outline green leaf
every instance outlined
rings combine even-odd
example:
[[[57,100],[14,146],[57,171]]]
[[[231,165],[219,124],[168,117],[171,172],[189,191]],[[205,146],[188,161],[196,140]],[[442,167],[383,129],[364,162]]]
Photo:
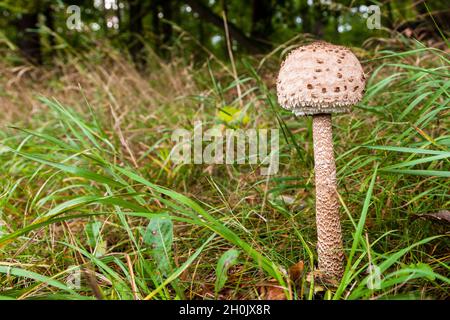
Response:
[[[436,279],[436,276],[432,267],[428,264],[421,262],[416,263],[418,264],[413,264],[409,267],[412,269],[416,269],[419,270],[425,275],[428,280],[433,281]]]
[[[377,150],[391,151],[407,153],[425,154],[442,155],[445,157],[450,157],[450,152],[446,151],[431,150],[427,149],[415,148],[404,147],[386,146],[364,146],[367,148]]]
[[[167,276],[171,269],[171,250],[173,242],[173,225],[172,221],[168,215],[164,215],[164,216],[152,218],[149,223],[146,230],[144,237],[144,243],[148,245],[152,248],[151,253],[153,260],[155,263],[158,270],[163,276]]]
[[[350,253],[347,262],[343,278],[333,298],[334,299],[339,299],[347,286],[348,286],[352,277],[354,273],[352,266],[353,259],[355,255],[360,243],[362,239],[362,234],[365,224],[366,219],[371,201],[378,170],[378,164],[376,164],[374,170],[369,187],[367,191],[362,210],[361,215],[354,234],[353,235],[353,241]]]
[[[215,234],[213,234],[204,242],[202,246],[197,249],[194,254],[189,257],[182,265],[169,276],[167,278],[164,282],[148,295],[145,298],[145,300],[149,300],[151,299],[170,283],[177,279],[193,262],[200,254],[208,243],[215,238]]]
[[[94,253],[96,257],[100,257],[106,254],[107,247],[107,243],[103,238],[101,234],[101,230],[102,224],[100,221],[91,221],[86,225],[85,230],[89,244],[94,251]]]
[[[391,267],[395,264],[399,262],[401,257],[402,257],[414,248],[434,240],[442,236],[434,236],[422,240],[415,243],[394,253],[387,256],[382,262],[378,264],[380,274],[383,275]],[[412,279],[410,275],[412,268],[404,268],[385,276],[385,279],[381,282],[382,290],[391,287],[397,284],[406,282]],[[368,291],[366,286],[369,280],[370,282],[370,276],[367,276],[360,282],[357,288],[353,290],[348,299],[359,299],[366,294],[370,294],[370,290]],[[414,269],[416,273],[416,278],[420,277],[424,274],[429,277],[431,277],[430,273],[426,275],[427,271],[423,266],[419,268]],[[445,278],[433,272],[433,276],[439,277],[439,279]],[[403,275],[403,278],[398,278],[397,275]],[[388,280],[388,278],[393,278],[393,280]]]
[[[218,292],[223,288],[228,278],[228,271],[231,267],[237,263],[237,259],[240,252],[236,249],[230,249],[224,253],[218,261],[216,269],[215,293],[217,297]]]
[[[241,109],[230,106],[225,106],[221,108],[220,107],[218,115],[218,119],[227,124],[236,123],[236,122],[240,122],[245,125],[249,122],[249,118],[247,115],[243,115]]]
[[[446,171],[426,170],[397,170],[391,169],[393,170],[385,169],[380,169],[380,171],[390,173],[403,174],[412,175],[427,176],[438,177],[442,177],[446,178],[450,177],[450,171]]]
[[[58,169],[76,176],[82,177],[88,180],[94,181],[112,186],[124,187],[121,183],[110,178],[96,173],[89,170],[77,167],[67,165],[47,160],[40,155],[36,155],[27,153],[20,152],[16,150],[7,148],[12,152],[17,154],[27,159],[38,162],[45,165],[51,166]]]
[[[100,231],[102,224],[100,221],[90,221],[85,227],[85,232],[87,236],[88,242],[91,247],[91,248],[95,248],[98,240],[100,237]]]
[[[38,273],[20,268],[8,266],[0,266],[0,274],[3,273],[3,274],[26,278],[34,280],[38,282],[43,283],[48,285],[68,292],[76,296],[79,296],[75,291],[71,289],[66,285],[52,278],[38,274]]]

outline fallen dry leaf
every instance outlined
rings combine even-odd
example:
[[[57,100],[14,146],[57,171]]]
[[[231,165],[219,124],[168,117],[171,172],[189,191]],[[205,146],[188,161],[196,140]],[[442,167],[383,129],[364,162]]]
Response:
[[[450,224],[450,211],[448,210],[442,210],[435,213],[430,213],[417,215],[413,218],[417,219],[418,218],[427,219],[440,223],[446,224]]]
[[[299,262],[293,265],[289,268],[289,272],[290,278],[294,283],[298,281],[302,277],[304,270],[304,263],[303,261],[299,261]]]
[[[260,295],[261,299],[266,300],[287,300],[285,292],[283,287],[279,286],[277,282],[275,281],[271,281],[265,285],[260,287]]]

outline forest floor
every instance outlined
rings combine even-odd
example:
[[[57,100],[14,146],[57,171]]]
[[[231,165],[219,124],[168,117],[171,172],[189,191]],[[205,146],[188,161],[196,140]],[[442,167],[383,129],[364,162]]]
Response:
[[[45,67],[17,66],[13,59],[0,61],[0,294],[2,298],[35,299],[176,299],[380,299],[399,298],[422,299],[448,299],[450,295],[450,242],[448,221],[436,218],[436,212],[448,216],[450,183],[449,54],[438,49],[424,47],[420,43],[401,41],[356,51],[369,78],[365,97],[352,113],[333,117],[335,151],[347,265],[343,280],[334,288],[312,281],[310,274],[317,260],[315,249],[314,183],[311,119],[294,117],[276,104],[275,84],[281,53],[266,57],[245,57],[236,59],[236,74],[231,65],[211,56],[207,63],[195,66],[188,58],[178,57],[167,62],[151,55],[147,73],[140,73],[116,50],[108,48],[68,55]],[[192,130],[196,119],[212,129],[280,128],[280,170],[275,176],[263,176],[256,165],[176,164],[169,157],[173,145],[171,134],[176,129]]]

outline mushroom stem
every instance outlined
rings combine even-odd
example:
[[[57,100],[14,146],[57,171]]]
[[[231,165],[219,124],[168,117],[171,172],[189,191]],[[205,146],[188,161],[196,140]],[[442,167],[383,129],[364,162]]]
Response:
[[[340,280],[343,274],[343,264],[344,260],[338,198],[336,184],[336,168],[333,147],[331,114],[318,114],[313,116],[313,133],[315,168],[316,202],[316,218],[318,241],[317,245],[319,268],[325,279],[331,279]]]

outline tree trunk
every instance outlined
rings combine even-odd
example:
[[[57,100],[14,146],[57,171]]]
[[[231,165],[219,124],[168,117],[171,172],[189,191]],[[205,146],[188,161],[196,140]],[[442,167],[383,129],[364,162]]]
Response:
[[[324,34],[324,30],[327,23],[328,23],[328,19],[323,15],[324,8],[320,5],[314,5],[314,9],[313,7],[314,12],[313,16],[314,18],[314,24],[312,30],[313,34],[319,39],[323,38]]]
[[[240,45],[252,53],[260,53],[266,50],[268,46],[264,44],[245,35],[245,33],[241,30],[234,24],[227,21],[229,32],[231,37],[237,41]],[[194,11],[198,13],[199,17],[205,21],[214,25],[219,28],[223,30],[224,28],[224,23],[222,18],[216,14],[207,6],[206,6],[198,0],[186,0],[186,2]]]
[[[18,35],[18,41],[17,45],[26,59],[33,63],[38,65],[42,64],[42,54],[41,47],[40,38],[39,34],[36,29],[38,28],[38,12],[34,13],[24,13],[17,23]]]
[[[173,29],[172,31],[172,26],[170,23],[164,22],[162,25],[162,30],[163,36],[162,40],[163,44],[168,45],[169,45],[172,39]],[[173,17],[172,10],[172,1],[168,0],[164,0],[166,1],[162,1],[162,12],[165,20],[171,21]]]
[[[137,65],[141,67],[145,64],[145,60],[143,56],[143,52],[144,46],[140,38],[143,36],[143,21],[144,11],[143,5],[141,0],[129,0],[129,34],[128,45],[129,51],[133,60]]]
[[[252,7],[253,7],[252,18],[252,22],[251,37],[255,39],[264,41],[270,36],[273,31],[272,21],[272,17],[273,9],[272,0],[253,0]]]
[[[45,19],[45,23],[47,27],[51,32],[55,32],[54,13],[52,6],[49,4],[46,8],[44,12]],[[49,43],[52,48],[55,46],[55,38],[53,34],[49,34]]]
[[[155,52],[156,52],[160,53],[161,41],[160,32],[161,34],[160,25],[160,20],[158,16],[159,10],[159,0],[152,0],[150,6],[150,10],[152,17],[152,32],[154,36],[154,44],[153,42]]]
[[[387,20],[388,28],[392,30],[396,27],[394,25],[394,20],[393,9],[391,4],[389,0],[386,4],[387,8],[387,15],[388,19]]]
[[[302,4],[299,11],[301,19],[302,19],[302,32],[305,33],[312,33],[311,30],[310,12],[309,7],[308,5]]]

